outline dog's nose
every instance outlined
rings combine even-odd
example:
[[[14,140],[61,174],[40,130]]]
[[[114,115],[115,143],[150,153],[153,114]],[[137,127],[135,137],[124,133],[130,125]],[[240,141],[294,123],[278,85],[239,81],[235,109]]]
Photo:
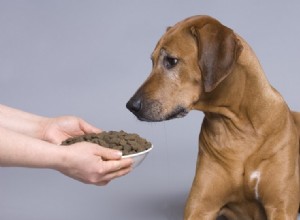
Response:
[[[140,111],[142,107],[142,104],[141,99],[131,99],[127,102],[126,106],[128,110],[129,109],[131,112],[136,113]]]

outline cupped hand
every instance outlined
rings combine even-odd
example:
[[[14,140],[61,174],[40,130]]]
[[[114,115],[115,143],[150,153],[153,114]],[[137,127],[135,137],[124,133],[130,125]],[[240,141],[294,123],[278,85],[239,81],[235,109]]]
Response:
[[[121,159],[121,151],[114,150],[99,146],[95,144],[85,142],[81,142],[72,145],[66,146],[61,146],[65,152],[65,156],[63,161],[57,169],[62,173],[72,178],[80,181],[84,183],[92,184],[102,186],[100,185],[105,185],[115,178],[125,175],[131,171],[133,162],[132,159]]]
[[[90,133],[98,133],[102,131],[86,122],[82,119],[74,116],[60,116],[62,117],[50,118],[46,119],[43,123],[43,128],[42,139],[49,142],[56,144],[59,144],[64,140],[68,138],[77,136]]]

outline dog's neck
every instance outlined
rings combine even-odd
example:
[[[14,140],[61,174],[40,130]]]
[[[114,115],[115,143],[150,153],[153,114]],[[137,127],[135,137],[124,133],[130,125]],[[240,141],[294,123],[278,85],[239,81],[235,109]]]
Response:
[[[210,119],[223,117],[230,120],[238,127],[243,126],[246,121],[252,125],[254,129],[260,129],[262,125],[269,119],[270,111],[283,111],[277,107],[283,104],[278,102],[280,95],[274,90],[267,80],[260,64],[255,54],[247,43],[242,39],[240,39],[243,45],[243,50],[237,62],[233,71],[216,89],[209,93],[203,93],[198,102],[195,104],[194,109],[199,110],[204,112],[206,117]]]

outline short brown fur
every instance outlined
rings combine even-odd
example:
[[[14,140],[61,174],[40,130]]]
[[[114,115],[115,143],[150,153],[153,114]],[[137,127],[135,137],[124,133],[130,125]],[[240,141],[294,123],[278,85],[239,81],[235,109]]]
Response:
[[[272,220],[296,220],[299,204],[299,148],[300,114],[291,112],[282,97],[268,82],[256,56],[248,44],[238,35],[216,20],[208,16],[195,16],[184,20],[169,28],[159,41],[152,55],[153,69],[149,77],[126,105],[140,120],[149,121],[161,121],[185,116],[190,110],[196,110],[203,111],[205,115],[199,137],[199,151],[195,176],[185,209],[184,220],[212,220],[222,215],[231,220],[265,219]]]

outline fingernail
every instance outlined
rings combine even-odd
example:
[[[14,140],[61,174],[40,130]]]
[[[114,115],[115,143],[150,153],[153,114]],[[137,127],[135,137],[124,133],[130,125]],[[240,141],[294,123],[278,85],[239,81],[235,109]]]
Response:
[[[123,154],[122,151],[116,151],[116,153],[118,157],[122,157]]]

